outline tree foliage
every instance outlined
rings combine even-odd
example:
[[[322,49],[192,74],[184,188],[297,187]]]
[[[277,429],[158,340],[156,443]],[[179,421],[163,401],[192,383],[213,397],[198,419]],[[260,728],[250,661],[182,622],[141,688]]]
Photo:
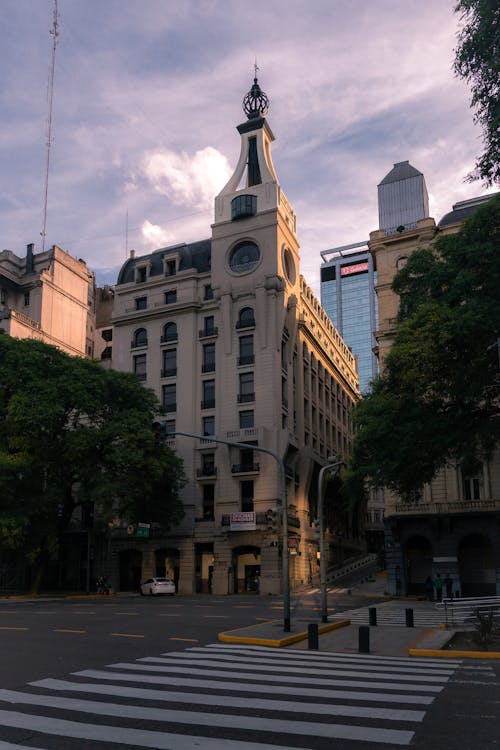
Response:
[[[34,340],[17,340],[2,334],[0,342],[0,542],[3,546],[24,547],[31,559],[56,548],[61,535],[89,503],[94,503],[94,517],[105,525],[118,517],[130,521],[157,522],[167,528],[182,517],[183,511],[178,495],[184,481],[182,463],[168,447],[160,450],[156,446],[152,427],[159,405],[153,392],[143,388],[133,374],[105,370],[96,362],[68,356],[55,348]]]
[[[372,392],[356,406],[354,416],[357,430],[354,441],[352,462],[345,478],[349,486],[366,478],[374,486],[386,486],[405,496],[411,496],[422,484],[430,481],[441,467],[452,461],[460,462],[467,470],[473,471],[482,459],[490,456],[500,439],[499,384],[500,309],[498,291],[500,287],[500,196],[496,196],[475,211],[457,234],[440,237],[434,247],[416,250],[394,280],[393,289],[401,299],[398,329],[394,343],[386,358],[384,373],[374,384]]]
[[[475,121],[481,125],[483,132],[484,151],[477,161],[475,169],[469,176],[469,180],[482,179],[489,185],[500,184],[500,6],[497,0],[460,0],[455,7],[455,11],[461,14],[462,27],[458,36],[459,44],[455,52],[454,68],[457,75],[470,83],[472,92],[471,105],[475,110]]]

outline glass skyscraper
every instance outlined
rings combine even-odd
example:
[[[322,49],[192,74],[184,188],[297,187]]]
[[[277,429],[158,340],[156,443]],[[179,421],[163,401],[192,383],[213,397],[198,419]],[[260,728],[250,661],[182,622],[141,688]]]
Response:
[[[358,360],[358,365],[361,393],[367,393],[370,382],[378,374],[378,361],[372,350],[376,343],[373,334],[377,327],[377,309],[375,297],[376,276],[373,267],[373,262],[366,243],[362,242],[321,252],[324,262],[321,266],[321,301],[324,309]]]

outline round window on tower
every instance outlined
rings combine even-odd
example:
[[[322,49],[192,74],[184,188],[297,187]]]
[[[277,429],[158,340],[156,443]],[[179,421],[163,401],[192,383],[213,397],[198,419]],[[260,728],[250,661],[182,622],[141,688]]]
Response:
[[[289,248],[285,248],[283,252],[283,266],[286,277],[290,284],[295,284],[296,278],[296,271],[295,264],[292,252]]]
[[[233,273],[242,274],[251,271],[258,263],[260,259],[260,252],[257,244],[251,241],[246,240],[238,243],[231,251],[229,257],[229,268]]]

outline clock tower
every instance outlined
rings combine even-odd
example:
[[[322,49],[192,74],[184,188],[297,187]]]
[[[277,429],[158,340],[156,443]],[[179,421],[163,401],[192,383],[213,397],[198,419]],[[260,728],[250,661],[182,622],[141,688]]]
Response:
[[[280,185],[271,157],[271,147],[274,137],[266,118],[270,103],[255,77],[252,87],[243,100],[243,109],[248,119],[237,127],[241,137],[240,156],[232,177],[215,199],[215,214],[212,229],[212,284],[219,297],[230,295],[233,300],[243,294],[263,295],[269,288],[297,295],[299,287],[299,246],[296,235],[296,217]]]

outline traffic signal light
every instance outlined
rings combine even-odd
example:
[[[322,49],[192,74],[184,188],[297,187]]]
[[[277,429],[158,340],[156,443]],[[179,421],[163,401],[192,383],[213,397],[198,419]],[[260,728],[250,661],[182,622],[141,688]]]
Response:
[[[273,509],[268,509],[266,512],[266,522],[268,530],[273,533],[277,533],[278,529],[278,520],[277,511]]]
[[[158,448],[163,448],[167,437],[166,422],[153,422],[153,430],[155,438],[155,446]]]

